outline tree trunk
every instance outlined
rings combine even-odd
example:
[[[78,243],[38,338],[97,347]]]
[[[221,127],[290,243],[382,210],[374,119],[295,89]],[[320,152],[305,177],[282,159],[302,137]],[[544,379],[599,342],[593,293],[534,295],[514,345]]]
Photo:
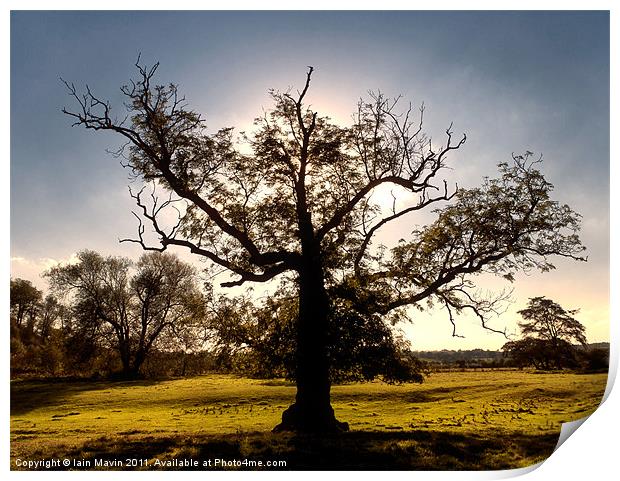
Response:
[[[140,374],[140,370],[146,358],[146,352],[141,348],[136,352],[131,370],[131,376],[134,378],[138,378]]]
[[[296,377],[297,390],[295,403],[282,414],[282,422],[274,428],[274,432],[285,431],[312,432],[336,432],[348,430],[348,424],[336,420],[330,401],[329,363],[327,349],[327,341],[329,301],[324,285],[323,272],[319,256],[313,256],[300,270],[298,279],[299,287],[299,312],[297,328]]]
[[[186,376],[186,373],[188,361],[188,357],[187,353],[183,352],[182,357],[182,365],[181,376],[184,377]]]
[[[119,340],[119,351],[122,364],[122,378],[129,379],[133,377],[132,372],[131,360],[130,349],[128,343],[123,340]]]
[[[18,327],[21,327],[22,325],[25,309],[23,305],[23,304],[20,303],[18,307],[18,311],[16,317],[16,323]]]

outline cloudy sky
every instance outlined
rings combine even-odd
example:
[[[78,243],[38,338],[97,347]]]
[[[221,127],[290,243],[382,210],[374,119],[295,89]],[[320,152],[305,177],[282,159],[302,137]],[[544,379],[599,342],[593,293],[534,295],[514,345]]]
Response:
[[[494,176],[497,163],[509,160],[512,152],[530,151],[544,154],[543,172],[555,186],[555,199],[567,203],[583,215],[582,241],[588,248],[589,263],[558,261],[556,272],[519,277],[514,284],[514,305],[492,325],[514,331],[518,311],[532,295],[546,295],[567,308],[580,308],[590,341],[608,340],[609,268],[609,15],[604,12],[85,12],[31,12],[11,13],[11,276],[26,278],[45,289],[40,272],[86,248],[135,258],[142,253],[136,244],[119,244],[117,239],[134,235],[133,203],[127,192],[127,173],[106,150],[119,146],[119,138],[71,127],[71,121],[59,111],[72,105],[59,77],[90,88],[120,108],[119,87],[132,77],[138,51],[145,63],[160,62],[159,81],[177,83],[194,109],[204,114],[210,131],[226,126],[248,129],[253,118],[269,106],[268,88],[297,87],[303,82],[307,64],[316,67],[309,99],[316,110],[346,125],[358,99],[370,89],[425,104],[425,132],[438,139],[452,121],[455,133],[467,132],[468,142],[451,160],[450,180],[465,186],[478,185],[484,175]],[[404,327],[417,349],[499,348],[505,339],[481,329],[475,319],[463,317],[458,326],[465,339],[450,338],[451,326],[444,312],[415,315],[413,324]],[[387,240],[402,237],[428,218],[412,219],[385,234]],[[495,280],[492,287],[505,287]]]

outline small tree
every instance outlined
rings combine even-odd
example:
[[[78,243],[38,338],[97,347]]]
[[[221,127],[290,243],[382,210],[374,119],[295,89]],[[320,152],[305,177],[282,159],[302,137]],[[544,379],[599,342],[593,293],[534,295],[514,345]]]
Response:
[[[210,317],[209,325],[214,333],[215,346],[221,360],[230,364],[230,368],[235,368],[258,377],[283,377],[296,380],[295,364],[296,342],[295,324],[298,317],[298,307],[296,293],[282,290],[278,295],[268,298],[263,305],[258,305],[249,298],[242,296],[231,299],[222,296],[214,307],[214,315]],[[378,377],[389,383],[408,382],[422,382],[423,364],[412,355],[410,344],[401,333],[385,323],[379,315],[371,314],[364,315],[351,308],[344,301],[333,299],[330,313],[327,348],[330,365],[330,382],[370,381]]]
[[[50,294],[46,296],[44,300],[40,302],[40,310],[39,319],[37,325],[38,333],[44,341],[52,334],[54,328],[56,328],[58,323],[62,324],[68,317],[67,307],[60,303],[56,297]]]
[[[18,327],[22,327],[25,320],[28,327],[33,328],[36,317],[39,309],[42,296],[42,292],[32,285],[30,281],[19,278],[15,279],[11,279],[10,286],[10,298],[11,318]]]
[[[171,254],[149,253],[143,255],[135,265],[135,273],[131,273],[132,263],[129,259],[117,257],[104,257],[94,251],[83,251],[78,254],[78,263],[53,268],[46,273],[56,291],[72,292],[73,296],[73,308],[79,323],[91,326],[97,337],[115,347],[120,356],[124,377],[137,377],[145,359],[164,330],[171,330],[204,314],[204,299],[196,286],[194,269]]]
[[[578,343],[586,346],[585,327],[573,317],[580,310],[566,310],[556,303],[551,300],[544,297],[536,297],[530,299],[527,308],[517,312],[524,318],[519,324],[521,332],[524,336],[531,336],[549,341],[555,345],[561,340],[571,343]]]
[[[155,85],[154,78],[158,65],[148,69],[137,63],[138,79],[121,88],[128,113],[115,117],[110,104],[87,90],[81,96],[72,84],[66,83],[77,110],[62,109],[79,125],[94,131],[113,131],[127,142],[118,152],[134,177],[154,183],[171,194],[167,200],[149,199],[140,191],[132,193],[138,207],[138,235],[132,240],[148,250],[161,250],[180,245],[232,274],[223,286],[238,286],[250,282],[266,282],[283,275],[296,289],[299,309],[295,327],[296,345],[295,366],[297,390],[295,402],[284,412],[278,430],[327,431],[347,429],[346,423],[337,422],[330,401],[329,319],[333,299],[346,299],[351,307],[363,314],[377,314],[387,320],[400,309],[410,306],[421,308],[428,302],[444,306],[453,325],[455,314],[470,308],[488,329],[487,316],[495,311],[497,299],[479,298],[470,276],[484,271],[511,279],[519,269],[552,269],[550,255],[579,259],[583,248],[578,237],[580,215],[551,199],[552,187],[531,159],[531,152],[500,165],[499,178],[485,179],[481,187],[457,190],[440,178],[448,166],[448,157],[465,144],[465,134],[457,141],[448,127],[443,144],[431,141],[422,131],[423,107],[419,112],[379,93],[360,101],[351,126],[339,126],[310,108],[307,102],[313,68],[309,68],[303,88],[296,93],[272,91],[273,108],[255,121],[254,133],[237,140],[229,127],[210,135],[200,115],[188,108],[176,85]],[[437,221],[417,229],[391,249],[376,248],[376,235],[383,227],[416,212],[449,203],[436,211]],[[180,200],[179,222],[167,226],[165,211]],[[395,200],[388,205],[376,201],[374,193],[390,189]],[[160,243],[154,245],[144,233],[148,222]]]
[[[540,369],[549,369],[553,366],[559,369],[576,364],[574,342],[586,347],[585,327],[573,317],[579,310],[566,310],[556,303],[544,297],[531,298],[526,309],[517,312],[524,318],[519,324],[523,339],[504,344],[503,350],[508,353],[520,364],[533,364]]]

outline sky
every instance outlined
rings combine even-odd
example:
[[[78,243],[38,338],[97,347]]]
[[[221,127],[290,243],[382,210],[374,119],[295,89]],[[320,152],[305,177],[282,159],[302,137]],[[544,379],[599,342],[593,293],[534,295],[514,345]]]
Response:
[[[482,288],[514,287],[513,302],[504,314],[491,322],[494,327],[516,332],[517,311],[525,306],[529,297],[545,295],[569,309],[581,308],[578,318],[586,327],[590,342],[609,339],[609,15],[605,12],[430,12],[69,12],[11,12],[11,149],[10,178],[11,276],[26,278],[44,290],[47,286],[39,274],[59,262],[67,262],[82,248],[136,258],[142,253],[138,245],[117,243],[119,238],[135,236],[134,204],[127,191],[128,174],[108,152],[121,144],[117,137],[71,127],[71,120],[61,113],[62,106],[73,107],[60,78],[73,82],[79,88],[88,83],[92,90],[121,109],[119,87],[135,74],[133,66],[139,52],[144,63],[160,62],[159,81],[177,83],[193,109],[203,113],[210,131],[231,125],[243,130],[270,104],[267,90],[301,86],[308,64],[315,67],[309,99],[314,109],[342,124],[349,123],[358,98],[377,88],[389,96],[401,95],[415,105],[425,102],[425,132],[439,140],[452,121],[455,134],[467,133],[467,143],[450,158],[450,181],[471,188],[498,171],[495,165],[527,150],[544,155],[542,171],[555,186],[555,198],[583,214],[582,241],[587,247],[588,263],[558,260],[555,272],[519,276],[511,286],[495,279],[480,278]],[[445,312],[414,313],[413,323],[403,327],[415,350],[440,349],[500,348],[505,338],[482,329],[476,319],[465,316],[457,321],[461,338],[450,338],[452,329]],[[397,240],[432,218],[427,212],[382,233],[386,242]],[[193,257],[183,253],[183,258],[197,263]]]

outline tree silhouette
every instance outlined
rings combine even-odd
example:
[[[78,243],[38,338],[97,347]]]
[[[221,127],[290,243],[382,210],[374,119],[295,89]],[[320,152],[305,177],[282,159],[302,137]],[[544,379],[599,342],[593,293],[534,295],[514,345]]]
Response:
[[[585,327],[580,322],[573,317],[580,310],[566,310],[553,301],[544,297],[535,297],[530,299],[527,308],[518,311],[524,320],[519,322],[521,333],[525,336],[531,336],[548,341],[553,344],[557,344],[561,340],[571,343],[575,342],[586,346]]]
[[[486,179],[481,187],[469,190],[452,188],[440,176],[447,166],[448,155],[463,146],[466,137],[455,140],[449,127],[443,145],[437,145],[422,132],[423,106],[417,115],[411,105],[399,110],[402,102],[379,93],[359,102],[352,126],[338,126],[309,107],[306,100],[314,68],[308,70],[303,88],[295,93],[270,91],[274,107],[255,121],[254,132],[237,140],[229,127],[209,135],[200,116],[189,108],[175,85],[153,84],[158,64],[148,69],[137,61],[138,78],[122,88],[128,114],[115,118],[110,103],[97,97],[89,88],[80,95],[73,84],[66,84],[78,110],[62,110],[85,129],[116,132],[127,141],[116,153],[135,178],[154,183],[169,193],[162,202],[156,193],[146,197],[143,190],[131,193],[138,206],[138,237],[124,240],[139,243],[144,249],[162,251],[171,246],[184,247],[232,274],[222,286],[239,286],[249,282],[265,282],[282,275],[297,288],[299,313],[296,326],[296,402],[285,411],[278,429],[309,431],[347,430],[347,425],[336,420],[331,404],[327,344],[331,298],[346,299],[352,309],[364,314],[379,314],[388,319],[400,315],[407,306],[423,307],[423,302],[434,302],[446,307],[450,321],[463,309],[471,309],[488,329],[485,317],[495,310],[498,298],[478,297],[470,275],[487,271],[510,279],[518,269],[552,269],[548,256],[556,255],[578,259],[583,248],[578,237],[579,215],[549,198],[552,188],[531,160],[530,152],[501,165],[499,179]],[[416,230],[391,250],[377,245],[375,237],[382,228],[414,212],[453,201],[437,211],[437,221]],[[160,245],[148,242],[145,223],[149,223]],[[178,209],[178,221],[165,223],[171,207]],[[391,189],[392,202],[378,202],[377,197]]]
[[[563,367],[577,364],[573,343],[577,343],[587,347],[584,325],[573,317],[579,310],[566,310],[553,301],[544,297],[535,297],[530,299],[527,308],[517,311],[524,319],[518,323],[524,339],[508,342],[502,349],[522,364],[532,364],[541,369],[549,369],[553,366],[559,369]]]

